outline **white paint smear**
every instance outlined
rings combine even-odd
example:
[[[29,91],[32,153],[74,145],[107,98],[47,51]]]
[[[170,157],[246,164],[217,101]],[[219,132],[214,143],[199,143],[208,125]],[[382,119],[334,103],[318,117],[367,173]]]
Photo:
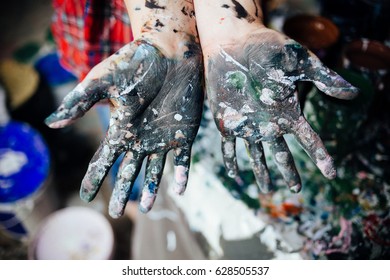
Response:
[[[15,174],[20,172],[24,166],[28,163],[28,159],[26,155],[22,152],[15,151],[10,149],[2,149],[4,150],[0,150],[0,175],[6,177],[8,177]]]

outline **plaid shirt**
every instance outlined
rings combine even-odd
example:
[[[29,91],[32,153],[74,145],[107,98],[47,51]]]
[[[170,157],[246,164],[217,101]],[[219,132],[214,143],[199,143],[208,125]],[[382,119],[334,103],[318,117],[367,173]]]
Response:
[[[123,46],[133,40],[129,17],[123,0],[54,0],[54,7],[55,11],[53,19],[52,28],[53,35],[58,47],[61,64],[80,79],[84,78],[91,68],[103,60]]]

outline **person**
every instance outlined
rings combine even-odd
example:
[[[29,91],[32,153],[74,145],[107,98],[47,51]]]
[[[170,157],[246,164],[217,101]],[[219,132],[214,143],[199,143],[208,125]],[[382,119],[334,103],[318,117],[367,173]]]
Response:
[[[109,99],[111,113],[109,129],[105,138],[91,161],[81,185],[80,195],[83,200],[90,201],[95,197],[110,168],[121,153],[126,153],[120,167],[109,205],[109,212],[112,217],[120,217],[123,213],[135,179],[144,158],[147,158],[146,174],[139,207],[142,212],[148,212],[152,207],[156,198],[167,154],[170,150],[174,150],[176,192],[182,194],[186,188],[191,156],[191,150],[201,119],[203,99],[202,79],[209,103],[217,127],[221,135],[223,158],[230,177],[239,176],[235,152],[235,141],[237,137],[245,139],[258,186],[262,191],[267,192],[273,188],[264,157],[262,142],[268,142],[279,169],[291,191],[299,192],[301,188],[300,179],[289,150],[283,136],[289,133],[293,134],[324,175],[331,180],[337,175],[331,158],[318,135],[313,131],[301,112],[297,96],[296,81],[312,81],[320,90],[331,96],[342,99],[353,99],[358,90],[320,62],[317,57],[301,45],[282,34],[267,28],[263,24],[260,3],[252,0],[193,0],[158,1],[126,0],[125,4],[130,18],[134,40],[95,66],[74,90],[67,95],[59,108],[45,121],[51,128],[61,128],[74,122],[100,100]]]

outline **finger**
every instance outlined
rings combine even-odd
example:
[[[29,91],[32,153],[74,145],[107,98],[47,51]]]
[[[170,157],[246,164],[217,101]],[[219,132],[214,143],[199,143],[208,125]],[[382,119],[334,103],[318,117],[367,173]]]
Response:
[[[271,191],[272,185],[268,169],[266,164],[265,157],[263,149],[261,142],[257,143],[246,141],[245,142],[250,158],[250,160],[255,177],[257,183],[260,189],[263,193],[267,193]]]
[[[112,98],[112,101],[129,107],[127,111],[131,112],[144,106],[148,105],[158,92],[164,80],[154,78],[164,75],[166,68],[159,52],[152,45],[136,43],[127,45],[94,67],[80,84],[66,96],[58,109],[44,121],[50,128],[60,128],[69,125],[82,116],[98,101],[107,98]]]
[[[166,154],[153,154],[148,157],[146,168],[145,181],[140,200],[139,208],[141,212],[146,213],[151,210],[152,207],[156,198],[165,163]]]
[[[356,97],[359,91],[359,89],[355,87],[345,80],[339,75],[334,71],[325,66],[314,54],[306,50],[307,54],[302,57],[299,63],[301,64],[300,66],[304,75],[304,80],[312,81],[316,86],[320,90],[326,94],[335,98],[348,100],[352,99]]]
[[[113,192],[110,199],[109,206],[109,215],[114,218],[117,218],[123,215],[125,207],[132,190],[134,183],[141,168],[143,159],[144,157],[138,153],[134,151],[128,151],[125,155],[123,159],[119,168],[115,185]]]
[[[115,74],[116,69],[118,69],[121,62],[128,61],[130,60],[134,52],[131,47],[131,45],[127,45],[120,50],[95,66],[91,70],[82,82],[75,87],[63,100],[59,108],[46,119],[45,122],[50,128],[60,128],[68,125],[84,115],[96,102],[109,96],[109,92],[115,90],[114,84],[115,82],[113,78]]]
[[[98,192],[101,185],[103,181],[111,167],[122,151],[119,148],[112,145],[105,139],[101,144],[93,157],[90,162],[86,173],[81,183],[80,196],[83,201],[89,202],[93,200]]]
[[[283,137],[280,137],[270,142],[270,148],[274,158],[277,166],[289,188],[292,193],[298,193],[301,189],[301,182],[299,174],[297,170],[291,153]]]
[[[293,126],[290,132],[295,135],[298,141],[320,170],[325,177],[329,179],[332,179],[336,177],[336,170],[333,163],[333,159],[331,157],[328,153],[322,141],[303,116],[300,116],[297,122]]]
[[[238,175],[238,167],[236,153],[236,139],[232,137],[233,138],[223,137],[222,135],[221,140],[221,145],[223,158],[225,167],[227,171],[227,175],[232,178],[236,178]]]
[[[45,124],[52,128],[61,128],[71,124],[76,120],[81,117],[95,104],[101,99],[105,98],[101,91],[91,86],[87,83],[81,83],[72,90],[64,99],[58,109],[45,119]]]
[[[183,147],[181,148],[176,148],[174,151],[174,165],[175,181],[175,185],[174,190],[176,193],[181,195],[185,192],[188,180],[189,171],[190,167],[191,155],[191,147]]]

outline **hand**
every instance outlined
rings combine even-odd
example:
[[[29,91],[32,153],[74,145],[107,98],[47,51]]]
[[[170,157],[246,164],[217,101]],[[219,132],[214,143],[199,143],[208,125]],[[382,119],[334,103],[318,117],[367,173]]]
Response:
[[[118,217],[122,215],[133,185],[145,157],[147,161],[145,181],[140,203],[140,211],[147,212],[152,208],[163,171],[167,152],[173,149],[174,153],[175,177],[177,185],[176,192],[183,193],[186,186],[190,162],[191,147],[199,127],[203,100],[202,85],[202,65],[201,52],[197,43],[186,46],[191,50],[180,58],[168,58],[161,53],[158,47],[143,40],[139,40],[127,45],[91,70],[83,82],[67,95],[58,110],[46,119],[46,123],[53,128],[60,128],[70,124],[82,116],[98,101],[104,99],[110,99],[111,113],[110,124],[107,134],[91,161],[81,185],[80,196],[85,201],[93,200],[110,168],[121,153],[126,153],[119,169],[115,186],[109,204],[109,212],[112,217]]]
[[[268,142],[277,166],[288,186],[292,192],[300,192],[301,184],[299,175],[294,164],[293,158],[283,137],[284,134],[293,134],[304,149],[312,159],[325,177],[332,179],[337,175],[331,158],[318,135],[314,132],[302,114],[297,95],[296,81],[311,81],[322,91],[326,94],[341,99],[351,99],[355,97],[358,90],[341,78],[338,74],[324,66],[316,56],[296,42],[275,31],[260,26],[255,31],[244,37],[235,39],[235,44],[224,43],[204,53],[206,69],[206,86],[207,94],[216,124],[222,136],[222,150],[225,164],[229,176],[235,178],[238,173],[235,150],[235,143],[236,137],[243,138],[246,144],[256,179],[259,186],[265,193],[271,190],[271,182],[263,151],[262,142]]]

